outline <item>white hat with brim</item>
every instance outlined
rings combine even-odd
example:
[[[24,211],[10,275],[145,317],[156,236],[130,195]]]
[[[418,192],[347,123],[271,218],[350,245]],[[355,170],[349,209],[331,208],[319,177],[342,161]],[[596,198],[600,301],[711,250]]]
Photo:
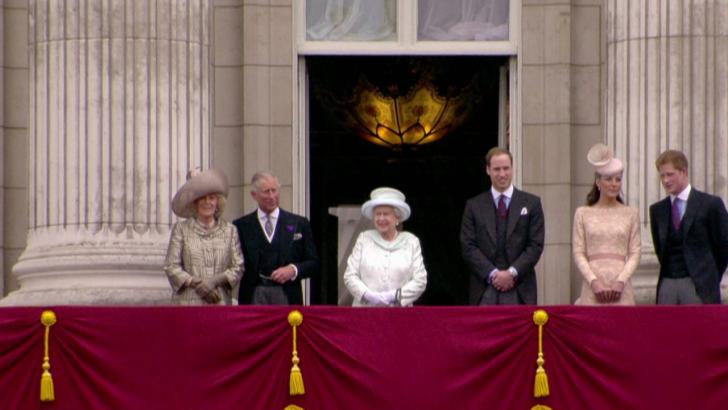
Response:
[[[395,208],[399,211],[400,222],[403,222],[409,218],[411,214],[411,210],[409,206],[405,201],[405,195],[400,191],[396,189],[387,187],[382,187],[373,190],[370,195],[370,199],[363,204],[361,211],[363,215],[369,219],[373,219],[373,210],[378,206],[386,205]]]
[[[590,164],[594,166],[596,174],[597,173],[604,176],[617,174],[623,171],[624,167],[622,161],[614,157],[613,150],[601,142],[591,147],[587,155],[587,159]]]
[[[172,200],[172,210],[178,217],[185,218],[191,218],[194,214],[193,204],[196,199],[215,193],[228,197],[228,184],[226,175],[219,170],[209,169],[202,172],[196,170],[189,173],[188,178],[184,185],[180,187]]]

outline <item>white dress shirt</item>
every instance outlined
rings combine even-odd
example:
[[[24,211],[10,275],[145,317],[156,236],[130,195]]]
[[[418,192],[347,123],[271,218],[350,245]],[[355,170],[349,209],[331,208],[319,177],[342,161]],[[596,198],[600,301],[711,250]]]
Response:
[[[272,212],[270,214],[266,214],[265,212],[258,208],[257,213],[258,219],[262,229],[269,243],[272,242],[273,238],[275,234],[276,228],[277,223],[280,212],[280,208],[277,208]],[[270,217],[273,228],[272,232],[269,237],[265,230],[266,219]]]

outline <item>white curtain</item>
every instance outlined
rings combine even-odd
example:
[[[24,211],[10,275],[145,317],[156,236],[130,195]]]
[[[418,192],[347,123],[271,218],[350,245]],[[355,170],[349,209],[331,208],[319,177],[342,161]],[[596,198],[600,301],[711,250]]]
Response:
[[[470,40],[485,41],[509,40],[509,0],[418,0],[418,40],[455,41],[466,41]]]
[[[307,39],[317,41],[377,41],[396,39],[396,0],[306,0]]]

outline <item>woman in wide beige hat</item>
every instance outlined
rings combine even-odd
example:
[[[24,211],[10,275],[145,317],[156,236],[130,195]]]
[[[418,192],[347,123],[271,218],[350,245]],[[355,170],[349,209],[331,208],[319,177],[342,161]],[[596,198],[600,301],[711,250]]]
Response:
[[[221,217],[228,191],[227,177],[221,172],[212,168],[202,172],[195,170],[188,172],[186,183],[178,190],[172,201],[172,210],[179,217],[188,219],[175,223],[167,253],[164,268],[173,290],[172,303],[186,305],[217,304],[232,304],[232,290],[242,277],[243,269],[243,260],[239,239],[236,228]]]
[[[410,217],[411,211],[403,193],[393,188],[383,187],[372,190],[370,199],[362,205],[362,214],[374,222],[374,228],[361,233],[348,260],[344,278],[345,285],[354,298],[353,306],[409,306],[421,296],[425,289],[427,281],[427,273],[424,266],[420,243],[417,237],[411,233],[399,230],[400,224]]]
[[[573,254],[575,262],[583,277],[581,295],[575,303],[587,305],[602,305],[607,304],[634,305],[635,301],[630,278],[639,264],[641,244],[639,214],[637,209],[625,205],[621,195],[623,168],[622,162],[613,156],[612,149],[603,144],[596,144],[588,152],[587,159],[595,170],[594,184],[587,197],[586,205],[578,208],[574,216],[573,233]]]

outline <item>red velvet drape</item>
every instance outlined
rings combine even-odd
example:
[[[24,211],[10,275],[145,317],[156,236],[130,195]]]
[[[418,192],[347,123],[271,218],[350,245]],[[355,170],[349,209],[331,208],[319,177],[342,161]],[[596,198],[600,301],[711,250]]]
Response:
[[[532,307],[475,308],[469,307],[388,309],[317,307],[302,308],[304,320],[298,331],[298,348],[306,395],[290,397],[288,391],[292,344],[287,315],[291,309],[276,307],[142,307],[136,308],[54,307],[59,322],[50,331],[50,361],[57,400],[41,404],[39,397],[43,344],[42,308],[0,308],[0,409],[281,409],[292,403],[309,410],[396,409],[527,409],[538,403],[558,409],[728,409],[728,309],[719,306],[681,307],[596,308],[557,306],[543,308],[550,314],[544,330],[544,349],[551,396],[540,400],[533,398],[538,339]]]

